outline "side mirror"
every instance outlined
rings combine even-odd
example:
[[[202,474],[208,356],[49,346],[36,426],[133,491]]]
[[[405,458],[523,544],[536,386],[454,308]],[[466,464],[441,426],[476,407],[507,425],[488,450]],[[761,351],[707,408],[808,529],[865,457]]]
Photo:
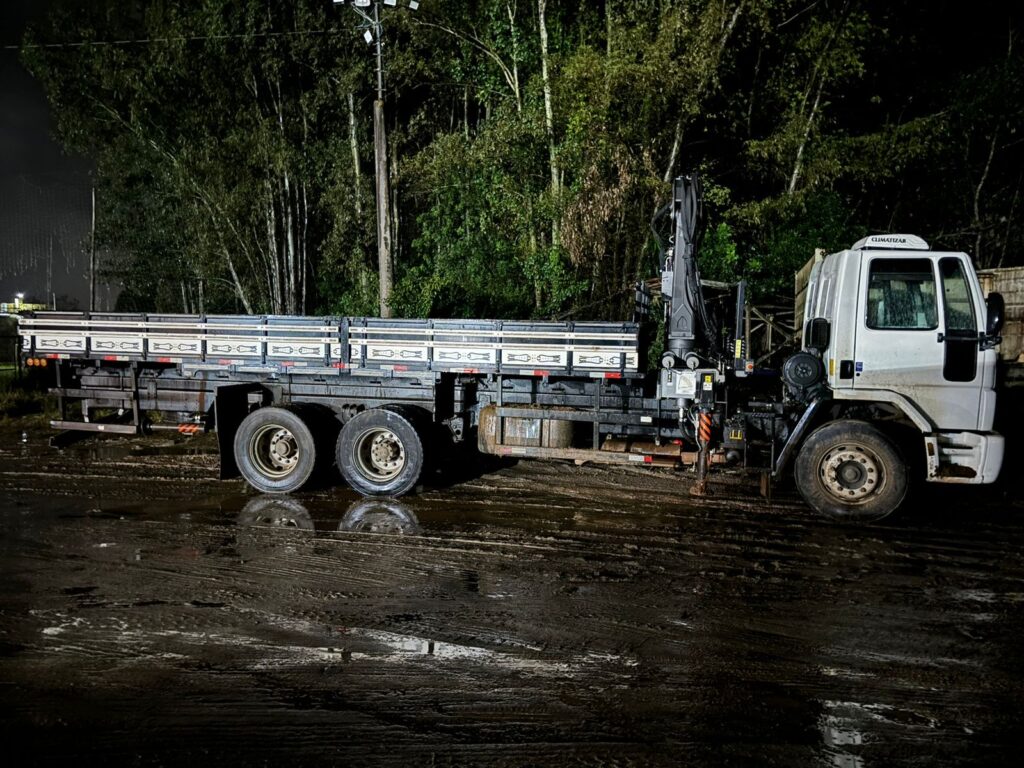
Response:
[[[809,349],[814,349],[822,353],[828,348],[830,341],[830,324],[828,320],[824,318],[816,318],[809,321],[806,326],[804,346]]]
[[[998,335],[1004,325],[1005,313],[1005,304],[1002,294],[993,292],[989,294],[986,301],[987,313],[986,335],[991,336]]]

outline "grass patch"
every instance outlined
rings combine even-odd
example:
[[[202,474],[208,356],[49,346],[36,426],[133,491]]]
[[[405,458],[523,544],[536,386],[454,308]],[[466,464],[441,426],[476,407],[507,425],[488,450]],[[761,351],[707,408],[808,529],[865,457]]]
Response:
[[[19,418],[29,415],[46,413],[52,406],[40,382],[35,380],[24,371],[19,375],[16,367],[12,364],[0,364],[0,419]]]

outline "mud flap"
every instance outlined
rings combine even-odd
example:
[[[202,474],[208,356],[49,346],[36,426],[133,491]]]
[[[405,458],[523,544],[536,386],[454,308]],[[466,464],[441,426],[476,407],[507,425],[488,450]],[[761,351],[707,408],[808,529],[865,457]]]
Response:
[[[235,459],[233,444],[235,435],[241,423],[250,411],[251,395],[256,395],[258,401],[265,397],[265,388],[255,384],[222,385],[216,389],[214,408],[214,423],[217,434],[220,457],[220,480],[229,479],[241,476]]]

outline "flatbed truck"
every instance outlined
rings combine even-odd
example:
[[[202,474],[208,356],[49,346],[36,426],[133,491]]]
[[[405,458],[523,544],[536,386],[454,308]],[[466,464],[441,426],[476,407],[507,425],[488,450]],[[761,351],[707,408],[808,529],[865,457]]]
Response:
[[[733,327],[711,320],[697,267],[701,217],[700,181],[696,176],[680,176],[673,183],[673,198],[662,214],[671,231],[662,252],[663,356],[650,372],[645,359],[650,291],[638,282],[635,317],[629,322],[555,322],[73,312],[38,312],[21,318],[22,354],[28,364],[53,366],[60,414],[54,429],[132,436],[165,430],[217,432],[223,478],[240,475],[261,493],[289,493],[301,489],[316,473],[336,468],[351,487],[365,495],[401,496],[415,489],[426,466],[459,444],[474,441],[481,452],[500,456],[695,469],[691,493],[705,493],[711,467],[726,463],[761,472],[769,481],[791,476],[808,505],[834,520],[876,520],[902,505],[916,473],[932,483],[993,483],[1003,460],[1004,439],[993,431],[996,355],[1003,305],[997,293],[985,300],[977,274],[965,253],[933,251],[917,236],[874,235],[813,265],[807,283],[800,348],[777,370],[759,370],[744,347],[742,325],[746,283],[737,283]]]

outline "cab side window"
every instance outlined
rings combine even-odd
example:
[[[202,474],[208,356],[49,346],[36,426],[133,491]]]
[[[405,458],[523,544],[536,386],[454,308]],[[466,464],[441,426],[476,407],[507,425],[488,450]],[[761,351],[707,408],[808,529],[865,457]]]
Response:
[[[931,259],[914,258],[874,258],[870,265],[866,322],[869,328],[883,330],[935,330],[938,326],[938,314],[936,296],[936,282]]]
[[[939,261],[939,269],[942,281],[944,302],[944,316],[947,333],[972,338],[977,335],[978,328],[969,285],[960,258],[944,258]]]

